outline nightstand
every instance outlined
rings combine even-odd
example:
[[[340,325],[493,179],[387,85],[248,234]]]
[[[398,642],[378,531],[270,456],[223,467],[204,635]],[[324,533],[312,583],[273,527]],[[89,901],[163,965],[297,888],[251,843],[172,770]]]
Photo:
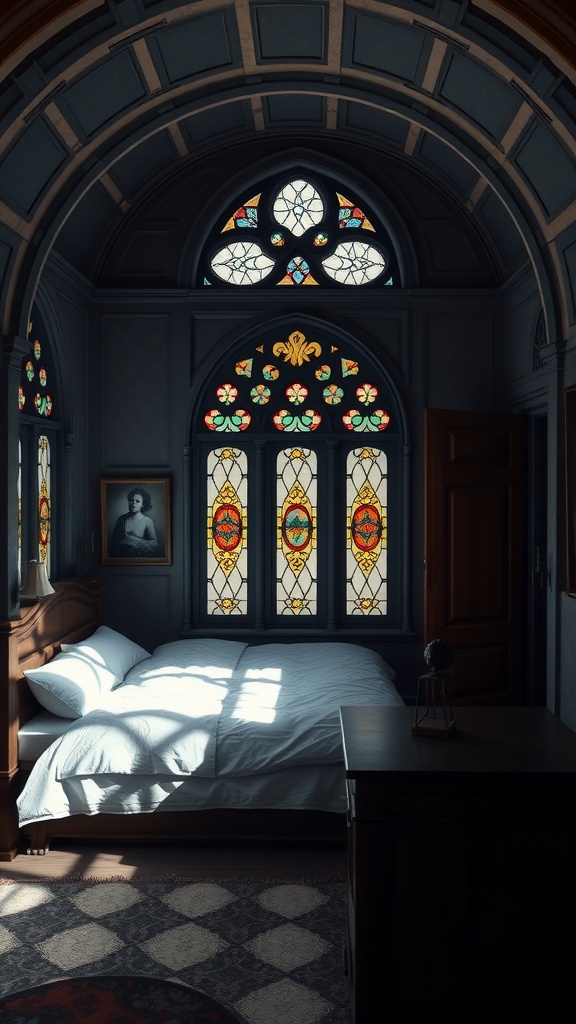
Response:
[[[341,707],[341,717],[348,799],[348,900],[346,950],[353,1024],[427,1024],[437,1021],[465,1024],[513,1024],[526,1014],[544,1024],[563,1024],[574,1018],[572,985],[576,927],[574,887],[576,868],[576,733],[544,708],[460,708],[455,711],[457,733],[448,740],[411,736],[413,709],[393,707]],[[571,1003],[564,1003],[564,984]]]

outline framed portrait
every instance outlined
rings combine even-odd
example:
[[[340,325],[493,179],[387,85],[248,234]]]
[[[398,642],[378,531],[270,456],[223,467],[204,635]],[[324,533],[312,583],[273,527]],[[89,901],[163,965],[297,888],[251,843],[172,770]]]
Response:
[[[565,437],[566,457],[566,537],[567,579],[566,588],[568,593],[576,597],[576,385],[572,385],[565,390],[565,417],[566,433]]]
[[[121,479],[115,478],[101,479],[101,506],[102,564],[146,565],[171,563],[170,501],[170,478],[152,478],[134,477]]]

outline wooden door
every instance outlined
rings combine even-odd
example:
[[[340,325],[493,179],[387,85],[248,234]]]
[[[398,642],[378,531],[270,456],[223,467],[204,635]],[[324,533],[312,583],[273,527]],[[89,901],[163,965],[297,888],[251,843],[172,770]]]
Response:
[[[524,703],[523,669],[524,573],[524,422],[522,416],[439,410],[425,410],[425,554],[424,639],[426,643],[439,636],[457,648],[458,655],[450,676],[452,704],[512,705]]]

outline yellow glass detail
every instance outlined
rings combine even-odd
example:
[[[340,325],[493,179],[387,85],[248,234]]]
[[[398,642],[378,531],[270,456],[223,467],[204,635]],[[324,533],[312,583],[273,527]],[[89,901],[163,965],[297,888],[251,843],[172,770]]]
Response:
[[[298,331],[296,331],[289,335],[288,341],[283,341],[275,343],[273,347],[273,353],[276,357],[283,356],[284,362],[288,362],[293,366],[302,366],[305,362],[309,362],[311,357],[320,357],[322,350],[320,344],[316,342],[307,342],[305,335]]]

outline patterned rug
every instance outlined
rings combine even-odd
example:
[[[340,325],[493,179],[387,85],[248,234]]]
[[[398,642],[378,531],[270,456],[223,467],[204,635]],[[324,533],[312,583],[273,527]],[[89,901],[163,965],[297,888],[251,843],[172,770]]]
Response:
[[[0,996],[4,996],[63,978],[138,976],[176,982],[206,994],[248,1024],[349,1024],[348,981],[344,973],[345,885],[341,882],[252,882],[175,880],[171,881],[63,881],[0,883]]]
[[[97,977],[80,978],[57,981],[32,989],[28,992],[0,998],[0,1018],[4,1024],[109,1024],[190,1024],[242,1024],[239,1018],[204,994],[173,982],[139,977]]]

